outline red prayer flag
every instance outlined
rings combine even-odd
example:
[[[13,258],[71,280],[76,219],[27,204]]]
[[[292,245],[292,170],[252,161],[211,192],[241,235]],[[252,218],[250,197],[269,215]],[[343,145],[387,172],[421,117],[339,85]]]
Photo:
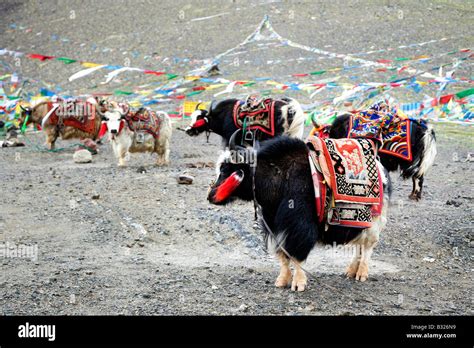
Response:
[[[28,57],[34,59],[38,59],[42,61],[43,61],[54,58],[53,56],[46,56],[38,54],[28,54]]]
[[[454,96],[454,94],[448,94],[450,95],[441,96],[439,100],[440,104],[447,104]]]
[[[147,74],[152,74],[158,76],[165,74],[164,72],[161,72],[149,70],[145,70],[144,73]]]

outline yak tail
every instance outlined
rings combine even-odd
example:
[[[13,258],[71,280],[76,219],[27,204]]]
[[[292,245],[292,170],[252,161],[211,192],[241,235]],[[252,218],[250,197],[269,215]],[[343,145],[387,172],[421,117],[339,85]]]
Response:
[[[427,129],[424,135],[422,140],[424,145],[424,148],[420,163],[418,172],[418,176],[425,175],[428,170],[433,164],[437,153],[435,133],[433,129],[432,125],[428,124]]]
[[[291,137],[295,137],[303,140],[305,119],[306,119],[304,112],[300,104],[297,100],[290,98],[285,99],[289,101],[287,105],[282,108],[282,111],[285,112],[287,117],[290,111],[292,112],[293,116],[292,122],[288,126],[287,134]]]
[[[161,113],[162,117],[163,126],[162,124],[162,126],[171,128],[171,120],[168,114],[169,113],[167,113],[163,111],[158,111],[156,112],[159,116]]]
[[[437,153],[435,132],[430,124],[427,124],[425,132],[421,140],[423,147],[421,154],[415,157],[411,165],[402,172],[402,178],[416,177],[420,177],[426,174],[428,170],[434,162],[435,157]]]

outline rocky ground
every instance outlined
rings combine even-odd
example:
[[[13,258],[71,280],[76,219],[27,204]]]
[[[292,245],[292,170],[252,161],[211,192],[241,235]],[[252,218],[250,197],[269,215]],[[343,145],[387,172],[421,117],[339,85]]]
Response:
[[[38,151],[44,140],[42,134],[29,134],[24,148],[0,148],[0,241],[12,246],[37,244],[38,258],[0,257],[0,306],[2,314],[184,314],[254,315],[472,314],[473,304],[473,162],[463,162],[468,153],[473,153],[473,128],[466,126],[436,125],[438,148],[436,163],[426,178],[424,197],[419,203],[410,201],[411,182],[396,180],[389,221],[374,254],[371,275],[366,283],[357,283],[342,276],[350,257],[318,246],[312,253],[305,267],[317,276],[303,294],[273,287],[279,265],[263,248],[260,233],[254,226],[252,204],[237,202],[227,207],[210,206],[206,200],[207,187],[215,175],[212,166],[220,151],[220,140],[213,134],[208,145],[203,137],[192,139],[176,128],[184,126],[183,121],[174,121],[170,167],[155,167],[150,155],[133,155],[128,168],[118,168],[109,144],[102,145],[90,164],[74,164],[72,149],[54,153]],[[410,49],[369,56],[371,60],[426,54],[432,55],[471,46],[472,6],[463,1],[354,1],[308,2],[266,1],[188,2],[118,1],[21,1],[1,1],[0,48],[70,57],[92,62],[122,65],[127,57],[131,66],[182,73],[202,65],[202,59],[210,58],[242,42],[268,13],[277,32],[293,41],[339,53],[353,53],[443,38],[451,39]],[[342,65],[341,61],[297,59],[309,54],[289,47],[258,51],[258,45],[242,56],[238,67],[231,56],[221,66],[224,77],[244,79],[265,76],[279,77]],[[106,86],[102,73],[69,83],[66,79],[82,66],[22,59],[16,69],[32,83],[25,88],[58,87],[69,93],[104,92],[154,82],[128,73]],[[185,172],[195,177],[193,185],[177,185],[176,176]],[[361,80],[384,81],[389,77],[365,71]],[[4,73],[16,65],[14,59],[2,57]],[[462,65],[458,72],[462,77],[471,74],[470,65]],[[397,97],[405,101],[423,99],[408,93]],[[173,57],[189,58],[195,62],[176,63]],[[447,94],[467,86],[448,87]],[[451,61],[445,58],[433,61],[431,65]],[[308,95],[293,95],[307,103]],[[59,146],[68,147],[72,142],[59,142]],[[164,108],[176,108],[173,102]],[[279,64],[268,62],[280,58]]]
[[[305,293],[296,293],[275,288],[273,284],[278,272],[278,263],[263,250],[260,232],[254,228],[252,203],[237,203],[224,207],[211,206],[206,200],[207,186],[215,176],[213,168],[189,168],[192,164],[213,163],[220,151],[220,141],[215,134],[207,145],[204,137],[190,138],[181,130],[174,129],[170,167],[155,167],[153,158],[143,154],[133,155],[128,168],[118,168],[109,144],[102,145],[90,164],[74,164],[71,150],[55,153],[35,152],[31,145],[23,148],[5,148],[0,151],[2,206],[0,220],[3,240],[13,245],[32,244],[38,247],[37,261],[26,258],[1,258],[3,283],[1,301],[2,314],[313,314],[346,315],[369,314],[472,314],[473,237],[472,232],[473,191],[472,162],[463,162],[473,145],[471,128],[456,126],[437,126],[439,157],[426,179],[424,198],[419,202],[408,201],[412,183],[396,180],[388,224],[375,251],[371,276],[366,283],[358,283],[344,278],[343,273],[350,257],[318,246],[312,253],[305,267],[316,275]],[[178,185],[176,175],[186,172],[196,178],[192,185]],[[40,134],[28,135],[28,141],[39,145],[44,140]]]

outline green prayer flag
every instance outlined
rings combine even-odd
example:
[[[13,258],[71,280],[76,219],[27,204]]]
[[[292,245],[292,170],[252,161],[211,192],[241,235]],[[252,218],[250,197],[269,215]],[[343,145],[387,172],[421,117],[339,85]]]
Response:
[[[114,93],[114,95],[130,95],[134,93],[132,92],[119,90],[115,90]]]
[[[456,96],[457,97],[461,99],[467,96],[474,94],[474,88],[472,88],[470,89],[464,90],[455,94]]]
[[[398,75],[393,75],[387,80],[390,82],[393,80],[398,78]]]
[[[203,92],[205,90],[197,90],[199,91],[194,91],[187,94],[186,95],[187,97],[199,94]]]
[[[327,71],[325,70],[322,70],[318,71],[310,72],[310,75],[320,75],[325,73]]]
[[[59,57],[55,59],[61,61],[65,64],[69,64],[77,62],[77,60],[72,59],[64,57]]]

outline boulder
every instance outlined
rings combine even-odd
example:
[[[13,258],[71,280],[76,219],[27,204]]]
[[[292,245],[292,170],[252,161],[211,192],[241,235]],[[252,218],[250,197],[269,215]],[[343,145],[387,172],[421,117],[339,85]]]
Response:
[[[88,163],[92,162],[92,155],[89,151],[84,149],[79,149],[81,150],[76,151],[73,156],[73,159],[75,163]]]

